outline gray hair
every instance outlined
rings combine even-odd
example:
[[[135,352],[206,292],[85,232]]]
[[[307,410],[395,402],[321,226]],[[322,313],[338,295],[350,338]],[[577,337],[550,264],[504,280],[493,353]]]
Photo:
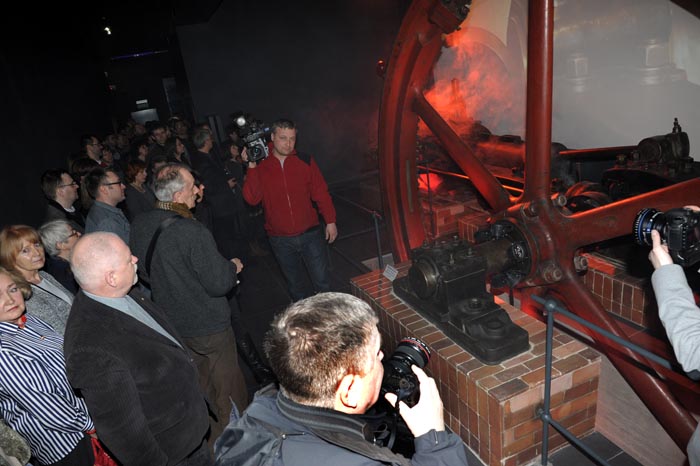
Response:
[[[193,133],[192,140],[195,148],[200,149],[204,147],[206,140],[212,138],[212,134],[209,130],[204,128],[200,128]]]
[[[51,256],[57,256],[60,252],[57,246],[57,243],[67,241],[73,231],[73,227],[69,221],[58,219],[46,223],[41,226],[38,231],[45,249],[49,254]]]
[[[275,318],[265,338],[264,349],[273,370],[279,380],[283,392],[291,399],[303,404],[332,408],[338,383],[348,373],[364,374],[373,349],[370,342],[378,320],[374,312],[367,303],[352,295],[332,292],[334,293],[321,293],[293,304]]]
[[[156,174],[154,184],[154,193],[157,199],[162,202],[172,202],[175,193],[182,191],[185,185],[185,181],[182,175],[182,170],[190,171],[188,167],[182,164],[174,163],[168,163],[159,168]]]

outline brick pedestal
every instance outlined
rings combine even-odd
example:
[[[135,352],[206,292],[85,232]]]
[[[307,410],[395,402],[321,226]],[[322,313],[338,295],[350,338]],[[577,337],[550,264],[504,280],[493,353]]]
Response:
[[[483,364],[462,349],[413,309],[393,295],[390,281],[376,271],[351,280],[352,292],[372,305],[379,317],[385,355],[390,354],[403,336],[415,336],[425,341],[432,350],[432,358],[426,369],[437,382],[444,403],[446,424],[489,466],[514,466],[524,464],[541,455],[542,423],[536,417],[536,410],[543,404],[544,360],[546,327],[543,323],[508,305],[499,301],[514,322],[527,330],[529,335],[530,350],[497,365],[489,366]],[[600,360],[599,354],[568,335],[555,330],[554,335],[553,381],[551,402],[553,418],[579,436],[593,430],[595,419]],[[564,438],[550,430],[550,449],[563,445]],[[409,264],[401,264],[398,268],[402,274],[406,274]]]
[[[434,226],[434,236],[438,237],[455,234],[459,233],[458,222],[461,217],[472,214],[484,213],[483,209],[479,206],[475,195],[468,191],[463,192],[454,192],[444,195],[433,194],[431,200],[426,192],[421,192],[420,197],[422,210],[424,217],[424,224],[426,229],[430,229],[431,225]]]

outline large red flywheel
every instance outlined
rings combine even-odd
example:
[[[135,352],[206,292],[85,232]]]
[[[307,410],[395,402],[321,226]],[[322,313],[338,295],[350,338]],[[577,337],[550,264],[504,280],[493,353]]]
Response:
[[[434,133],[446,151],[465,173],[490,207],[492,221],[507,221],[514,225],[527,241],[531,256],[531,270],[516,286],[525,298],[533,294],[555,296],[572,312],[625,339],[625,333],[583,284],[575,269],[575,259],[583,247],[628,234],[638,210],[651,206],[663,210],[695,203],[700,192],[700,179],[695,179],[580,213],[568,214],[553,204],[551,193],[551,145],[554,0],[531,0],[528,9],[526,143],[524,187],[522,195],[514,199],[424,95],[433,67],[441,53],[445,36],[456,30],[468,14],[471,2],[450,0],[414,0],[403,21],[384,75],[385,82],[380,110],[379,149],[380,170],[385,214],[388,219],[393,252],[397,261],[409,260],[410,250],[421,245],[426,238],[418,192],[416,148],[419,119]],[[683,451],[697,423],[691,414],[684,408],[661,378],[640,370],[635,362],[650,365],[645,359],[593,333],[598,348],[602,349]]]

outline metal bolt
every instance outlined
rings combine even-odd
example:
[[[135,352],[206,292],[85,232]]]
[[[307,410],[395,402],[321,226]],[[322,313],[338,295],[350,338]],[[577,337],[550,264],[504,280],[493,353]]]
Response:
[[[563,194],[558,194],[553,197],[552,201],[554,206],[557,207],[564,207],[567,203],[567,199],[565,195]]]
[[[523,207],[523,211],[526,216],[531,217],[537,217],[539,213],[539,211],[538,207],[535,203],[531,202]]]
[[[546,281],[551,283],[559,281],[563,278],[563,274],[560,268],[555,264],[550,262],[544,267],[543,272],[543,277]]]
[[[578,255],[580,256],[575,256],[573,260],[576,272],[583,272],[587,271],[588,267],[588,261],[586,257],[582,256]]]

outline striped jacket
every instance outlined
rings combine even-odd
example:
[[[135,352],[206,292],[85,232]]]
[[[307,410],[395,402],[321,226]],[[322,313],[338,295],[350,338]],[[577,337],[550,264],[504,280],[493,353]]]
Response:
[[[47,323],[27,313],[27,319],[23,328],[8,322],[0,322],[0,412],[8,425],[25,437],[29,443],[33,455],[43,464],[52,464],[66,457],[84,436],[84,432],[92,430],[94,426],[84,401],[76,396],[67,379],[63,348],[63,339]]]

